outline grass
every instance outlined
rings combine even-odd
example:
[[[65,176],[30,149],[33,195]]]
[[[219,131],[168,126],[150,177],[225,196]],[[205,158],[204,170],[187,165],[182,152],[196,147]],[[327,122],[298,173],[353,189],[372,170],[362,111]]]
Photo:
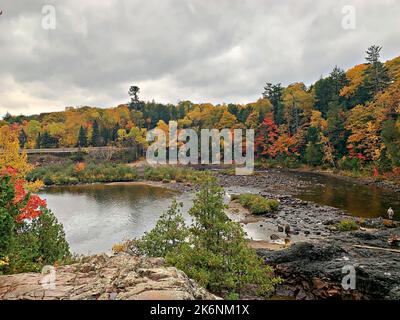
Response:
[[[211,174],[205,171],[200,171],[189,168],[182,167],[168,166],[161,166],[159,167],[149,167],[145,168],[144,177],[145,179],[153,181],[158,181],[169,182],[173,181],[180,182],[191,182],[195,183],[199,182],[203,180]]]
[[[353,220],[341,220],[337,225],[337,229],[342,232],[346,232],[356,230],[358,230],[358,226],[356,222]]]
[[[124,182],[137,180],[138,176],[136,170],[125,165],[121,164],[97,164],[93,163],[87,164],[80,163],[76,164],[70,163],[61,165],[59,164],[36,168],[27,175],[27,180],[31,182],[42,180],[47,185],[69,185],[87,183],[94,183],[99,182],[103,183],[114,182]]]
[[[240,204],[251,212],[252,214],[259,215],[275,211],[279,208],[279,201],[272,199],[267,199],[259,195],[249,194],[241,194],[232,196],[231,200],[238,200]]]

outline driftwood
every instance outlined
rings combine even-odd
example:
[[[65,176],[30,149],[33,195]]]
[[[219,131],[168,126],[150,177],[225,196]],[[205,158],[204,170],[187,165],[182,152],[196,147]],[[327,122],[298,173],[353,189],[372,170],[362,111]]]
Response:
[[[379,247],[370,246],[362,245],[354,245],[354,247],[364,249],[379,250],[391,252],[400,253],[400,249],[394,249]]]

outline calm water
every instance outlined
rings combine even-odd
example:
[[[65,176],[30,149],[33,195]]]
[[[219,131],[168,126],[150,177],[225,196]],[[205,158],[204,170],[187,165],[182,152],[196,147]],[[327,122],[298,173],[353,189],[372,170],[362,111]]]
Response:
[[[64,187],[53,187],[47,189],[40,195],[47,200],[48,206],[56,215],[58,219],[64,226],[67,239],[73,252],[77,253],[86,254],[110,251],[113,245],[124,240],[142,236],[144,232],[153,228],[160,214],[166,210],[175,197],[184,204],[182,211],[186,219],[190,221],[186,211],[192,206],[193,193],[179,194],[168,189],[144,185],[105,185],[97,184],[95,185]],[[301,180],[312,181],[312,185],[302,190],[297,196],[302,199],[343,209],[356,216],[369,217],[386,216],[387,207],[392,206],[395,211],[397,221],[400,217],[400,194],[373,186],[365,186],[322,175],[307,173],[284,173],[297,176]],[[229,193],[257,192],[257,190],[241,187],[226,188]]]
[[[400,221],[400,193],[387,189],[379,188],[373,185],[369,186],[354,183],[337,178],[328,176],[311,173],[290,173],[305,181],[311,181],[312,185],[302,190],[297,196],[300,199],[314,202],[342,209],[353,215],[367,218],[376,217],[387,217],[387,209],[391,206],[395,212],[395,219]]]
[[[171,203],[174,196],[185,205],[183,209],[186,212],[192,201],[188,196],[181,200],[181,196],[174,192],[164,188],[142,185],[104,185],[98,184],[94,185],[63,187],[50,187],[40,195],[47,200],[48,207],[54,212],[58,219],[64,226],[67,239],[73,252],[84,254],[103,252],[109,252],[114,244],[126,239],[130,239],[141,236],[145,232],[153,228],[159,216]]]

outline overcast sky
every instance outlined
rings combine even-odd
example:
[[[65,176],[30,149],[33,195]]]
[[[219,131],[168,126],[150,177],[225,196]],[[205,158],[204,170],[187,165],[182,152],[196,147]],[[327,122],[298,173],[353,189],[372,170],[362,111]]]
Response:
[[[105,107],[114,106],[128,101],[127,88],[134,83],[141,88],[141,99],[175,103],[181,100],[198,102],[227,103],[231,102],[244,103],[254,101],[259,98],[265,82],[280,82],[285,85],[299,81],[310,84],[330,71],[336,64],[345,69],[364,61],[364,50],[372,44],[382,45],[383,61],[400,54],[400,1],[396,0],[214,0],[101,0],[56,0],[50,1],[28,0],[0,0],[0,68],[0,115],[8,111],[14,114],[26,114],[62,110],[67,106],[87,105]],[[354,6],[356,16],[355,29],[344,29],[341,23],[350,21],[342,11],[345,5]],[[42,22],[47,26],[49,15],[41,13],[45,4],[52,4],[56,11],[55,29],[43,29]]]

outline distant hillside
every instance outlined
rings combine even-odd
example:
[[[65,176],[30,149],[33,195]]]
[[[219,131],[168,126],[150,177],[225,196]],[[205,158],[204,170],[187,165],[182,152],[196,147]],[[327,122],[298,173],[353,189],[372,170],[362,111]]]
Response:
[[[167,121],[177,120],[180,128],[251,128],[256,129],[256,146],[258,159],[269,161],[289,161],[311,165],[337,167],[348,170],[356,170],[366,168],[384,173],[396,171],[400,166],[400,120],[398,116],[400,109],[400,56],[383,63],[379,61],[380,48],[372,45],[366,53],[366,61],[346,71],[336,67],[329,76],[318,80],[310,88],[301,83],[295,83],[286,87],[276,84],[267,83],[261,97],[258,101],[244,105],[239,104],[215,105],[206,103],[196,104],[189,101],[182,101],[176,105],[153,102],[145,102],[133,98],[130,103],[107,109],[92,107],[70,107],[62,112],[53,112],[30,116],[18,116],[6,115],[0,125],[12,125],[14,130],[20,130],[20,144],[29,148],[39,148],[112,145],[125,146],[136,144],[146,147],[145,135],[146,131],[157,126],[167,131]]]

